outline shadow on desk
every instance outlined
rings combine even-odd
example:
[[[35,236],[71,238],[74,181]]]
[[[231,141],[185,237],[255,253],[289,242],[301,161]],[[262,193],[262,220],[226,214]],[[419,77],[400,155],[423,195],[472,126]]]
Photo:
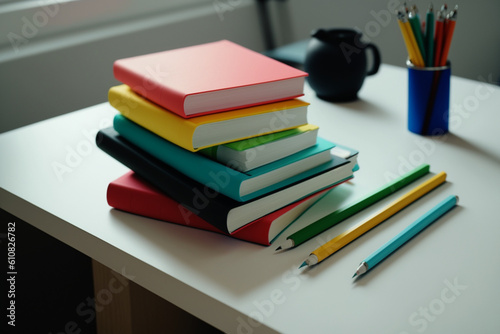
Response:
[[[402,246],[395,252],[389,256],[372,269],[365,274],[357,277],[353,282],[357,287],[369,286],[373,280],[377,280],[379,273],[388,267],[399,261],[405,261],[405,254],[412,252],[419,252],[419,247],[425,247],[425,239],[427,235],[431,234],[436,230],[442,228],[448,224],[452,224],[454,217],[458,216],[464,208],[459,205],[442,217],[437,221],[422,231],[417,235]],[[422,273],[422,271],[417,269],[414,273],[407,273],[413,275],[422,275],[426,276],[426,272]],[[439,257],[439,253],[434,256]],[[423,281],[426,278],[422,277]],[[449,261],[447,265],[450,265]]]
[[[486,150],[482,147],[464,139],[451,132],[444,135],[436,137],[429,137],[435,140],[446,144],[455,146],[461,149],[469,151],[472,155],[477,154],[481,155],[495,164],[500,165],[500,156],[497,152],[493,152]]]
[[[391,118],[390,114],[385,110],[381,108],[377,105],[368,100],[361,98],[361,97],[354,101],[336,103],[334,104],[340,106],[343,108],[349,109],[349,111],[360,113],[370,116],[376,116],[377,118],[384,117]]]
[[[291,252],[278,253],[274,251],[276,247],[275,243],[268,247],[232,238],[225,235],[148,218],[114,209],[110,209],[109,213],[114,224],[130,229],[140,242],[152,247],[156,252],[164,254],[163,262],[174,265],[185,263],[197,274],[193,276],[201,275],[231,294],[237,296],[250,294],[257,288],[268,283],[299,265],[298,258],[303,256],[301,252]],[[333,189],[325,197],[332,203],[340,206],[351,190],[346,186]],[[165,242],[165,235],[175,235],[175,238],[168,238],[169,242]],[[287,229],[287,233],[292,233],[296,223]],[[262,268],[258,275],[255,275],[255,268]],[[332,211],[335,207],[330,204]],[[198,255],[193,257],[192,253]],[[228,281],[227,277],[232,277]]]
[[[436,202],[436,198],[442,198],[443,194],[448,192],[451,182],[447,181],[432,191],[423,198],[419,199],[407,207],[391,216],[386,220],[327,258],[320,263],[312,267],[307,268],[302,273],[312,279],[323,275],[325,270],[329,270],[329,268],[336,265],[336,262],[344,257],[349,257],[350,254],[355,251],[356,247],[370,240],[374,236],[387,230],[394,224],[398,224],[398,220],[407,215],[417,212],[423,214],[421,203],[427,201]],[[377,279],[377,273],[396,261],[404,261],[405,253],[413,251],[418,251],[418,245],[424,240],[426,235],[448,223],[462,208],[458,206],[425,229],[395,252],[379,264],[364,275],[358,277],[355,281],[358,286],[368,285],[370,281]],[[358,264],[353,263],[352,272],[347,272],[343,273],[347,278],[354,274]],[[354,217],[346,220],[347,224],[350,220],[358,222],[358,218]],[[333,234],[337,235],[347,228],[343,227]],[[381,244],[373,248],[376,249],[383,244]],[[340,227],[337,225],[332,228]]]

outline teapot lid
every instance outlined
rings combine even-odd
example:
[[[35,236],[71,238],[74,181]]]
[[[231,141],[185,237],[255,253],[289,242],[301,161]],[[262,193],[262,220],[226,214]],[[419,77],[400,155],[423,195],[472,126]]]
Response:
[[[335,42],[341,40],[353,40],[356,38],[360,38],[362,33],[358,29],[348,28],[340,28],[324,29],[320,28],[312,32],[311,36],[325,42]]]

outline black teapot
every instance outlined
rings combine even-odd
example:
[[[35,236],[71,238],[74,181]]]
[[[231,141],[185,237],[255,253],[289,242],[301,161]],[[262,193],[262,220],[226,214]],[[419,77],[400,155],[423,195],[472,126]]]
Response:
[[[306,55],[304,66],[305,71],[309,73],[308,82],[319,98],[330,101],[338,102],[345,101],[351,101],[357,99],[357,94],[363,84],[365,77],[377,73],[381,60],[378,48],[374,44],[361,42],[362,33],[354,29],[319,29],[312,33],[312,37],[309,43]],[[373,54],[373,64],[371,69],[367,69],[367,59],[366,52],[367,48],[371,50]]]

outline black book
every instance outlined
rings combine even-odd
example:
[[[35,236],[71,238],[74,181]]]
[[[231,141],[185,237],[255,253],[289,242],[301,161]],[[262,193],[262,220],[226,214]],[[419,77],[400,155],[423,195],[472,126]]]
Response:
[[[209,187],[198,182],[188,177],[126,140],[111,127],[99,131],[96,137],[96,143],[99,148],[135,172],[170,197],[192,212],[219,229],[227,233],[231,233],[244,225],[320,190],[327,188],[351,178],[353,174],[354,163],[342,158],[333,155],[328,167],[323,172],[315,174],[308,178],[249,201],[239,202],[215,191]]]

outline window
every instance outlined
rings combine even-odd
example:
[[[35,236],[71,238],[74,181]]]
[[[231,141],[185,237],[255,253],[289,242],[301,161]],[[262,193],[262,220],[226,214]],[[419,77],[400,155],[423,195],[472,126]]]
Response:
[[[201,5],[211,5],[212,1],[208,0],[92,0],[26,0],[22,1],[0,0],[0,56],[12,56],[20,53],[25,46],[29,45],[48,37],[74,31],[82,31],[86,29],[93,29],[101,25],[105,25],[120,21],[132,20],[146,16],[150,16]]]

